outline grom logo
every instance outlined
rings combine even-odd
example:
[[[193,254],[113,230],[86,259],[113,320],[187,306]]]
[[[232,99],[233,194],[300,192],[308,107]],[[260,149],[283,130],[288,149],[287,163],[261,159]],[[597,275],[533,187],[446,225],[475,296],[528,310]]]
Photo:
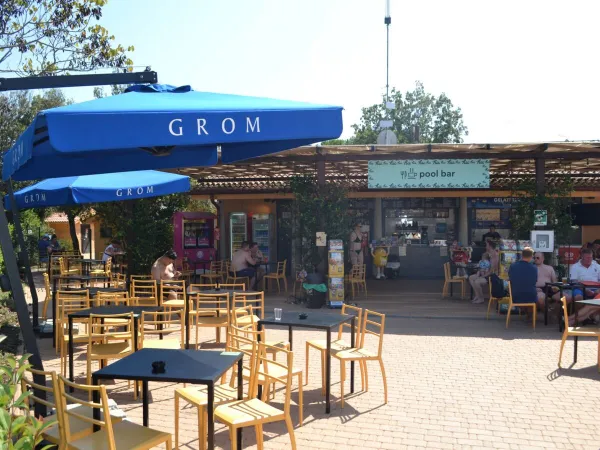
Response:
[[[24,196],[24,203],[27,204],[44,202],[46,201],[46,197],[45,193],[36,193],[34,194],[28,194]]]
[[[116,197],[132,197],[153,194],[154,186],[145,186],[147,187],[142,187],[123,189],[116,189]]]
[[[174,136],[183,136],[184,134],[193,132],[199,136],[223,133],[226,135],[231,135],[237,130],[242,130],[243,134],[261,133],[260,124],[260,116],[252,117],[247,116],[243,122],[238,124],[234,118],[226,117],[220,121],[210,122],[204,118],[197,118],[195,122],[189,121],[184,122],[182,118],[176,118],[170,121],[168,125],[169,133]]]

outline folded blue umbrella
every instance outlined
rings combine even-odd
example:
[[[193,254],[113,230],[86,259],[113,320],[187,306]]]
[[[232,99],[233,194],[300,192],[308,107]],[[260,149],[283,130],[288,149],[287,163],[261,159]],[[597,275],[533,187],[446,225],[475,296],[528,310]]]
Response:
[[[3,155],[3,179],[27,180],[151,169],[167,169],[213,165],[218,162],[219,150],[222,162],[229,163],[278,152],[283,150],[339,137],[342,131],[342,107],[193,91],[189,86],[177,87],[165,85],[137,85],[129,87],[126,93],[42,111],[9,151]]]
[[[176,174],[148,170],[131,172],[48,179],[18,191],[14,194],[18,209],[73,205],[138,199],[190,191],[190,182],[189,177]],[[11,207],[9,195],[4,197],[7,210]]]

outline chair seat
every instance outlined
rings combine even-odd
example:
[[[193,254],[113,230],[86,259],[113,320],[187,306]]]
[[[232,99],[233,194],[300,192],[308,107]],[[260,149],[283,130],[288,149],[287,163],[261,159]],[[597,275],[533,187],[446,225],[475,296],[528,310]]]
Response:
[[[88,348],[88,355],[91,357],[107,357],[111,355],[124,355],[132,352],[132,346],[127,342],[116,342],[112,343],[100,344],[95,344]]]
[[[149,348],[158,349],[181,349],[181,343],[179,339],[146,339],[143,343],[143,348],[145,349]]]
[[[518,303],[512,302],[512,307],[537,307],[537,304],[535,303]]]
[[[167,300],[162,302],[163,306],[176,307],[184,308],[185,302],[186,301],[177,299],[178,300]]]
[[[271,421],[281,420],[284,416],[284,411],[276,408],[257,399],[250,399],[221,405],[216,408],[214,413],[216,418],[227,425],[247,426],[259,422],[263,423]]]
[[[257,323],[261,319],[257,316],[255,315],[249,316],[251,315],[243,315],[243,316],[236,319],[237,325],[238,327],[242,327],[253,323]]]
[[[196,320],[196,325],[203,326],[227,326],[228,324],[227,316],[198,316]]]
[[[346,360],[373,359],[377,359],[377,354],[366,349],[362,348],[355,348],[351,349],[345,350],[335,353],[335,357],[341,360]]]
[[[331,350],[336,352],[342,351],[349,350],[353,348],[351,345],[343,340],[335,340],[331,342]],[[321,340],[313,340],[307,341],[308,345],[320,350],[326,351],[327,345],[327,341],[323,339]]]
[[[587,336],[600,337],[600,328],[596,327],[584,326],[578,326],[574,327],[568,327],[568,335]]]
[[[170,434],[142,426],[126,420],[113,424],[113,432],[117,450],[144,449],[151,448],[160,444],[171,438]],[[69,449],[86,450],[103,450],[108,449],[108,437],[106,431],[103,429],[81,439],[69,442]]]
[[[78,418],[72,416],[68,416],[69,420],[69,426],[72,439],[75,440],[82,438],[93,433],[93,425]],[[58,444],[60,443],[60,438],[58,424],[56,424],[46,429],[43,433],[43,437],[50,442]],[[76,412],[81,415],[89,418],[93,418],[93,409],[82,405],[79,405],[69,410]],[[53,422],[58,420],[56,414],[44,418],[44,422]],[[121,421],[123,417],[116,417],[111,415],[111,419],[114,425],[115,424]]]
[[[206,406],[208,402],[208,398],[207,387],[203,386],[193,386],[189,387],[176,389],[176,394],[180,396],[188,402],[197,406]],[[226,384],[216,385],[214,389],[214,401],[215,405],[221,404],[226,402],[238,400],[237,388],[232,387]]]

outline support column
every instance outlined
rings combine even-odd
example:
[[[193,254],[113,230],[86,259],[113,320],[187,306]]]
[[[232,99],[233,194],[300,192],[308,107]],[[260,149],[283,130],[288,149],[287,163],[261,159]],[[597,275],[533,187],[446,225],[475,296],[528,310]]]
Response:
[[[374,220],[372,234],[372,239],[380,240],[383,236],[382,212],[382,198],[375,198]]]
[[[325,165],[325,161],[321,152],[321,148],[317,146],[317,160],[316,164],[317,172],[317,181],[319,189],[325,186],[326,182]],[[325,274],[327,267],[327,247],[319,247],[318,251],[321,258],[321,262],[317,268],[318,272]],[[318,231],[324,231],[325,225],[322,215],[319,219]],[[317,236],[313,236],[313,246],[315,241],[316,237]]]
[[[459,232],[458,237],[459,242],[464,246],[468,246],[470,242],[468,228],[468,211],[467,198],[462,196],[459,200],[459,209],[458,228]]]
[[[545,192],[545,159],[541,158],[535,158],[536,184],[536,193],[539,195],[543,195]]]

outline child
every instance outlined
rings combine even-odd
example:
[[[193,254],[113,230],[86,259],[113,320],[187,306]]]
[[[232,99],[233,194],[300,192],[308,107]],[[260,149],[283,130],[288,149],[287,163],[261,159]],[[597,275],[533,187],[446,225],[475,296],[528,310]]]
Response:
[[[490,273],[491,266],[490,257],[488,253],[483,253],[480,261],[478,265],[479,269],[477,273],[478,277],[487,277]]]

